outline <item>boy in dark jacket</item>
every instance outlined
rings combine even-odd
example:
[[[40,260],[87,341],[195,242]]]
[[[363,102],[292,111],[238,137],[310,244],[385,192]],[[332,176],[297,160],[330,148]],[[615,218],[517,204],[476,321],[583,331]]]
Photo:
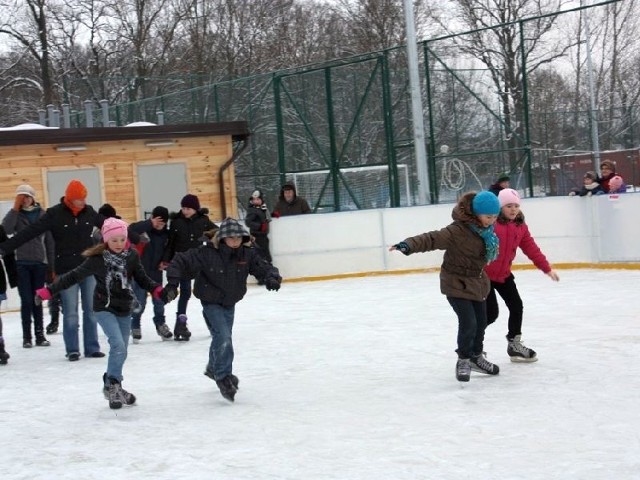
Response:
[[[272,260],[269,248],[269,240],[268,236],[271,219],[261,191],[255,190],[249,200],[249,204],[245,218],[245,223],[254,239],[256,244],[266,260],[271,264]]]
[[[169,214],[168,209],[163,206],[156,206],[153,210],[150,218],[130,225],[129,230],[140,235],[141,240],[136,246],[143,266],[148,276],[158,284],[162,284],[163,271],[162,260],[169,236],[167,225]],[[133,289],[140,306],[139,310],[134,311],[132,318],[132,335],[133,343],[138,343],[142,337],[140,320],[146,308],[147,298],[147,291],[134,281]],[[164,340],[172,338],[173,334],[165,322],[164,303],[159,299],[152,297],[152,301],[154,313],[153,321],[158,335]]]
[[[199,200],[196,195],[188,194],[181,199],[181,211],[171,216],[168,241],[163,258],[163,267],[167,266],[176,253],[183,252],[201,245],[204,232],[217,228],[207,215],[208,209],[201,209]],[[188,302],[191,296],[191,278],[185,277],[179,281],[180,293],[177,306],[176,319],[174,331],[174,341],[186,341],[190,339],[191,333],[188,329],[187,324],[188,319],[186,313]]]
[[[238,388],[238,378],[231,372],[234,353],[232,342],[232,329],[234,321],[235,304],[243,298],[247,290],[246,281],[249,273],[265,284],[267,290],[276,291],[280,289],[281,279],[278,270],[261,257],[251,245],[249,236],[238,221],[228,217],[222,223],[218,231],[211,240],[201,247],[177,254],[167,269],[167,283],[161,296],[165,301],[174,298],[180,281],[186,276],[195,277],[194,294],[201,302],[206,322],[211,334],[211,342],[205,375],[215,380],[223,397],[232,402]]]

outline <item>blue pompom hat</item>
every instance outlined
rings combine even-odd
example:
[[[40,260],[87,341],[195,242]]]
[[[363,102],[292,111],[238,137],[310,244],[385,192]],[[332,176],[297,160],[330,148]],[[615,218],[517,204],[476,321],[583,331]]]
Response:
[[[476,215],[498,215],[501,209],[498,197],[493,193],[489,191],[481,191],[473,198],[472,205],[473,213]]]

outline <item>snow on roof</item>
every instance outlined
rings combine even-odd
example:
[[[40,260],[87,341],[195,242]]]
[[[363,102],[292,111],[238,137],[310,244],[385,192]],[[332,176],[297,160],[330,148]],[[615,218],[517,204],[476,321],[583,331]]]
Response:
[[[138,122],[133,122],[129,124],[126,125],[126,127],[132,127],[151,126],[156,126],[156,124],[151,122],[140,121]]]
[[[57,127],[49,127],[34,123],[25,123],[17,125],[10,127],[0,127],[0,131],[8,131],[25,130],[48,129],[60,129]]]

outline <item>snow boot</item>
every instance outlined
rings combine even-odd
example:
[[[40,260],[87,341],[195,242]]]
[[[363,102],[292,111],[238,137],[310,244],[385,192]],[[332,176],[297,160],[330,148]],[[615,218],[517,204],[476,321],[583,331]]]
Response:
[[[491,375],[499,375],[499,366],[492,363],[486,359],[486,357],[481,354],[480,355],[474,356],[470,360],[470,368],[474,371]]]
[[[234,398],[238,388],[234,384],[233,375],[227,375],[221,380],[216,380],[216,383],[223,397],[230,402],[234,402]]]
[[[188,329],[187,324],[187,316],[183,314],[179,314],[177,318],[174,330],[174,341],[189,341],[191,333]]]
[[[507,352],[512,362],[521,363],[530,363],[538,361],[537,353],[534,350],[527,347],[522,343],[521,339],[521,335],[517,335],[513,338],[506,337],[508,342]]]
[[[158,334],[162,339],[164,341],[171,339],[173,336],[173,334],[170,329],[167,325],[166,323],[162,323],[156,326],[157,335]]]
[[[5,347],[4,341],[1,336],[0,339],[0,365],[5,365],[7,364],[10,357],[9,353],[6,352]]]
[[[462,359],[458,358],[456,365],[456,379],[461,382],[468,382],[470,379],[470,374],[471,368],[469,359]]]
[[[134,328],[136,329],[132,329],[132,340],[133,344],[138,344],[140,341],[142,337],[141,330],[140,328]]]

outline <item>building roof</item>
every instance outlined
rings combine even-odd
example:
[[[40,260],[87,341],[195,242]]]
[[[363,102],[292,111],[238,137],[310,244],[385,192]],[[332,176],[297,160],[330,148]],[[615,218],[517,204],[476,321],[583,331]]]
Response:
[[[246,140],[250,134],[247,122],[243,121],[235,122],[187,124],[169,125],[138,125],[123,127],[64,128],[36,128],[9,128],[0,130],[0,146],[32,144],[56,144],[129,140],[158,140],[174,138],[231,135],[234,141]]]

